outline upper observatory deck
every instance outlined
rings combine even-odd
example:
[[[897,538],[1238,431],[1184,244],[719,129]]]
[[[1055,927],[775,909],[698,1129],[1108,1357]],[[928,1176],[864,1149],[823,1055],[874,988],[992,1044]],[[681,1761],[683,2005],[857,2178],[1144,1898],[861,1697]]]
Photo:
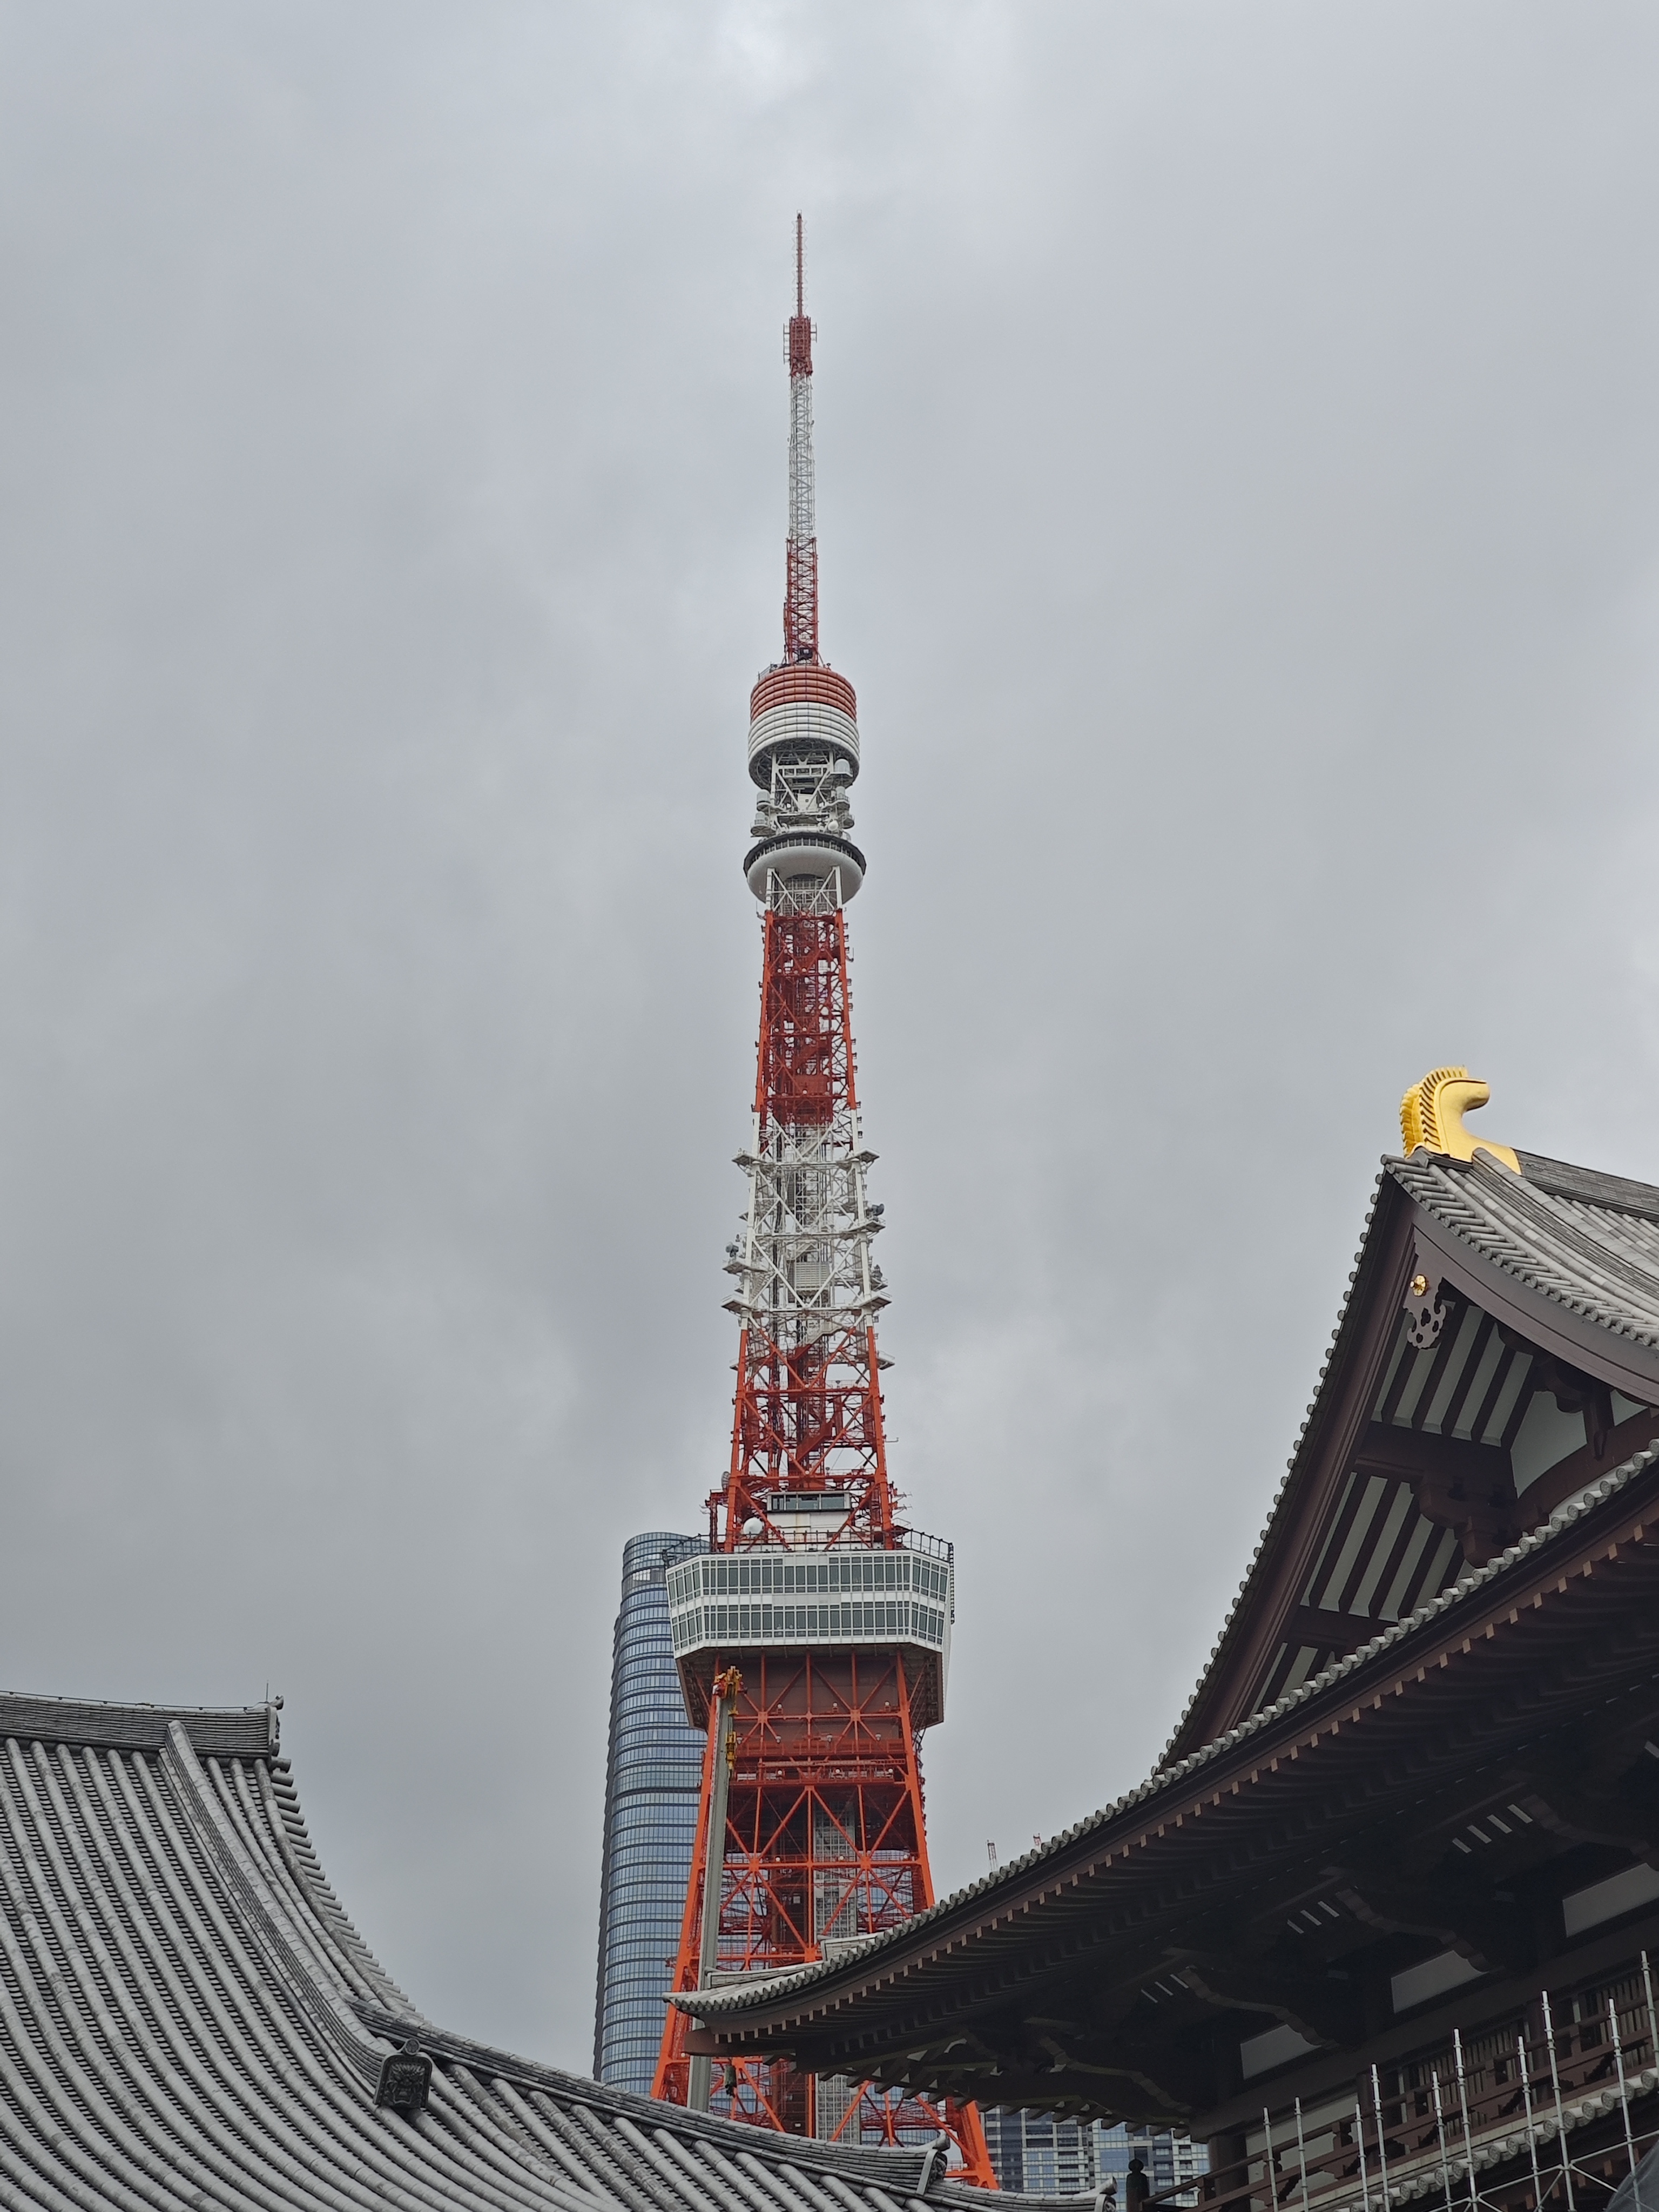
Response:
[[[777,752],[830,752],[844,760],[848,781],[856,779],[860,761],[855,690],[847,679],[822,664],[777,666],[762,674],[751,690],[748,756],[750,779],[763,788],[769,783],[771,757]]]
[[[865,855],[846,834],[852,824],[845,795],[860,771],[860,744],[855,696],[852,684],[818,661],[775,666],[759,677],[751,692],[748,753],[749,775],[762,793],[753,829],[758,840],[744,859],[744,874],[754,896],[765,901],[771,885],[800,886],[810,880],[836,881],[837,903],[856,896],[867,868]]]

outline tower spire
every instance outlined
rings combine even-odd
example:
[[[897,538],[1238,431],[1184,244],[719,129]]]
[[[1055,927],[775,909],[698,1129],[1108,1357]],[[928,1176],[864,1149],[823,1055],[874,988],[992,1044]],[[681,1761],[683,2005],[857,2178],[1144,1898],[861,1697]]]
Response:
[[[811,358],[812,325],[805,311],[803,216],[798,213],[796,220],[796,312],[787,325],[787,353],[790,380],[789,504],[786,556],[786,595],[784,611],[784,661],[788,664],[816,664],[819,658],[814,463],[812,448]]]

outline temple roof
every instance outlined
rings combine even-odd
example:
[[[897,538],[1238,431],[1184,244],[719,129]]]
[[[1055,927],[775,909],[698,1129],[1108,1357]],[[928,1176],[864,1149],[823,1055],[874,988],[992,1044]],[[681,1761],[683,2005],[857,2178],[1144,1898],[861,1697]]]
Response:
[[[427,2021],[374,1960],[329,1887],[310,1844],[271,1707],[195,1711],[0,1695],[0,2203],[162,2212],[168,2207],[396,2208],[647,2212],[892,2212],[902,2202],[983,2207],[983,2194],[944,2180],[932,2149],[840,2148],[686,2112],[447,2034]]]
[[[1331,1432],[1341,1425],[1346,1396],[1382,1326],[1404,1330],[1398,1311],[1405,1277],[1419,1261],[1531,1343],[1539,1340],[1644,1404],[1659,1404],[1659,1188],[1522,1152],[1520,1177],[1480,1155],[1468,1163],[1421,1152],[1382,1159],[1365,1232],[1313,1399],[1256,1549],[1206,1667],[1167,1747],[1166,1758],[1182,1756],[1242,1716],[1225,1695],[1227,1669],[1267,1604],[1275,1577],[1292,1573],[1288,1559],[1316,1518],[1314,1494],[1331,1472]]]

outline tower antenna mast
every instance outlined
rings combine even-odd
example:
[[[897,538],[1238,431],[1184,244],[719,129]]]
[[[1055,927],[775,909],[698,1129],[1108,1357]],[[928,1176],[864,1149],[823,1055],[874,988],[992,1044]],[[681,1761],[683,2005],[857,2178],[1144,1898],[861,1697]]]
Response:
[[[787,350],[790,382],[790,431],[788,464],[788,517],[786,553],[786,587],[784,613],[784,661],[793,665],[818,662],[817,550],[816,535],[814,462],[812,447],[812,325],[805,308],[803,217],[796,217],[796,311],[787,325]]]

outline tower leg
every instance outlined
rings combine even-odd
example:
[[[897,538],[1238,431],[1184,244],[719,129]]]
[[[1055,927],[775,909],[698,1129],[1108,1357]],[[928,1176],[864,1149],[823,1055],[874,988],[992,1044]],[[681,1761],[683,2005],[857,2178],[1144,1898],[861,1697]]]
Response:
[[[899,1925],[933,1902],[923,1824],[921,1780],[904,1660],[895,1651],[745,1653],[746,1685],[732,1698],[713,1700],[698,1829],[673,1989],[684,1993],[707,1984],[713,1972],[775,1972],[822,1956],[826,1943]],[[827,2140],[914,2144],[947,2136],[958,2178],[995,2187],[981,2124],[975,2107],[921,2098],[836,2076],[806,2076],[781,2058],[719,2063],[705,2108],[761,2127]],[[695,2106],[710,2062],[687,2052],[688,2015],[670,2007],[653,2094]]]

